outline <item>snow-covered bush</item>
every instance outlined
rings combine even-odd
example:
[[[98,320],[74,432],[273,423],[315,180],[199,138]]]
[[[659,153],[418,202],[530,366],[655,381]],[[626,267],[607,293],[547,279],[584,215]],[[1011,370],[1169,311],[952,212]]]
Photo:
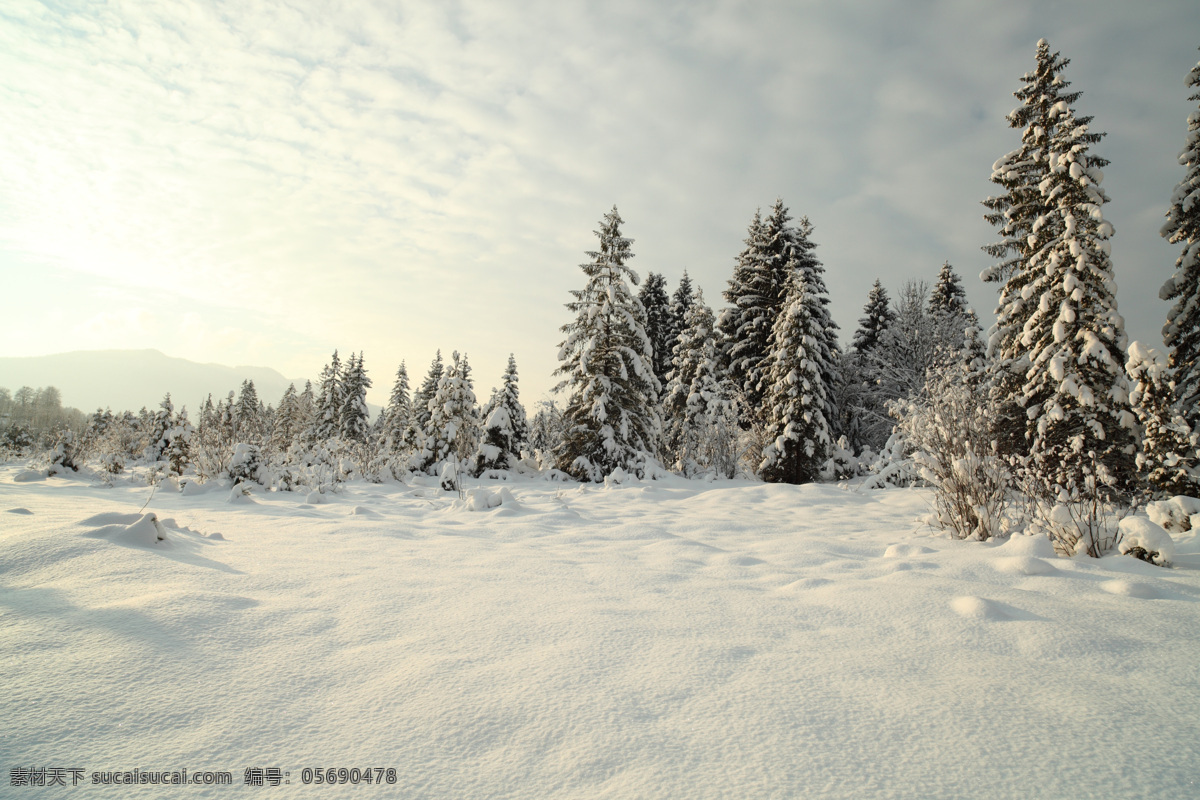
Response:
[[[258,446],[246,443],[238,443],[234,447],[227,474],[230,479],[236,484],[244,482],[257,482],[261,465],[260,450]]]
[[[60,432],[48,455],[48,474],[53,475],[68,472],[78,472],[82,463],[80,443],[74,432],[68,429]]]
[[[1185,496],[1176,496],[1170,499],[1150,502],[1147,507],[1147,512],[1151,521],[1168,531],[1175,532],[1185,532],[1191,530],[1200,530],[1200,498]]]
[[[1130,401],[1142,430],[1142,446],[1136,456],[1139,475],[1148,485],[1153,496],[1160,498],[1176,495],[1200,494],[1200,457],[1197,453],[1197,437],[1176,404],[1176,390],[1175,371],[1169,368],[1165,354],[1134,341],[1129,347],[1126,369],[1133,386]]]
[[[1030,468],[1031,458],[1018,467],[1018,487],[1029,502],[1029,524],[1033,530],[1045,532],[1059,553],[1070,556],[1079,554],[1100,557],[1112,551],[1118,541],[1120,522],[1137,510],[1117,481],[1092,453],[1083,462],[1081,479],[1068,478],[1061,483],[1049,484],[1039,470]]]
[[[1121,520],[1119,527],[1119,540],[1117,544],[1118,552],[1161,566],[1170,566],[1175,554],[1175,546],[1171,537],[1162,527],[1143,517],[1133,516]]]
[[[935,519],[940,527],[951,532],[953,538],[985,540],[1009,534],[1013,522],[1008,512],[1011,476],[1004,462],[993,449],[990,428],[991,409],[988,404],[986,387],[970,381],[954,365],[929,378],[923,397],[896,404],[900,431],[912,450],[912,461],[918,474],[934,488]]]
[[[832,454],[821,469],[821,479],[827,481],[842,480],[854,477],[859,474],[859,460],[852,451],[846,436],[840,436],[832,450]]]

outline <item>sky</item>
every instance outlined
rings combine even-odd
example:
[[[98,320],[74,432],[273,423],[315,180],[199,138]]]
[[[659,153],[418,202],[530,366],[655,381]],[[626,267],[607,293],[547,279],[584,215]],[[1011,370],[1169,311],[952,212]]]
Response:
[[[581,270],[602,215],[616,204],[633,243],[635,272],[662,272],[672,293],[685,269],[716,309],[754,212],[781,197],[796,217],[809,217],[843,342],[853,335],[872,281],[880,278],[894,298],[907,279],[933,280],[947,259],[963,277],[970,301],[987,322],[995,308],[996,288],[978,281],[996,231],[982,219],[992,164],[1020,144],[1006,120],[1041,37],[1071,61],[1064,75],[1083,94],[1075,108],[1108,136],[1092,150],[1112,162],[1105,172],[1114,266],[1129,337],[1159,345],[1167,306],[1156,296],[1180,252],[1158,235],[1172,190],[1184,173],[1177,160],[1192,110],[1184,78],[1199,56],[1200,22],[1194,0],[1124,2],[735,2],[398,2],[394,0],[219,2],[44,2],[5,0],[0,13],[0,353],[26,357],[74,350],[151,348],[200,362],[273,367],[291,378],[315,378],[333,351],[363,351],[375,403],[384,403],[401,360],[418,384],[437,349],[468,353],[481,401],[500,380],[509,352],[515,354],[527,406],[552,387],[570,290],[584,284]]]

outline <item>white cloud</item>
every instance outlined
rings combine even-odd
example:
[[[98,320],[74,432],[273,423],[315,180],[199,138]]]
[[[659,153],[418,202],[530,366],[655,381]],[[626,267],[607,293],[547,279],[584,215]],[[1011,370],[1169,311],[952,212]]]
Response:
[[[753,210],[783,196],[795,214],[813,218],[842,332],[851,333],[871,280],[932,276],[947,257],[971,280],[986,260],[977,248],[992,236],[979,216],[990,164],[1017,140],[1002,120],[1041,34],[1074,59],[1068,73],[1103,130],[1118,239],[1128,236],[1121,306],[1139,319],[1154,309],[1134,274],[1167,274],[1153,232],[1139,232],[1146,210],[1178,180],[1172,163],[1149,167],[1161,150],[1177,151],[1189,107],[1179,86],[1196,53],[1186,30],[1170,21],[1189,10],[1186,2],[1099,8],[1090,3],[924,4],[744,2],[626,4],[526,3],[518,13],[500,4],[122,2],[65,12],[22,0],[0,14],[0,269],[23,270],[22,290],[41,298],[106,284],[162,294],[203,319],[159,325],[160,350],[228,363],[245,362],[244,350],[290,374],[314,374],[333,347],[363,349],[379,384],[403,357],[417,375],[437,348],[469,350],[482,388],[497,380],[509,350],[516,351],[527,391],[537,395],[549,384],[563,308],[599,215],[616,202],[636,243],[636,269],[665,272],[673,283],[686,266],[716,303]],[[129,325],[91,325],[88,346],[123,346]],[[972,299],[986,312],[994,299],[989,288],[972,285]],[[76,290],[48,282],[63,271],[81,276]],[[28,275],[47,266],[45,283]]]

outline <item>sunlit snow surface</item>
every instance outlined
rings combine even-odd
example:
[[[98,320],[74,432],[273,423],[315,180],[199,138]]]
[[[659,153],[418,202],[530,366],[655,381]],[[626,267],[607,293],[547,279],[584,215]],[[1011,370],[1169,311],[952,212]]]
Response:
[[[1162,569],[1126,557],[1057,559],[1044,541],[1022,536],[1000,546],[949,541],[918,525],[928,495],[912,489],[859,494],[829,485],[799,487],[669,480],[604,488],[515,480],[462,501],[433,487],[354,484],[314,505],[304,493],[157,492],[143,513],[148,487],[96,487],[81,478],[14,482],[19,466],[0,467],[0,765],[3,796],[44,796],[51,791],[9,787],[12,766],[232,771],[236,787],[80,787],[78,796],[226,798],[241,795],[426,798],[1182,798],[1200,795],[1200,539],[1177,533],[1174,569]],[[302,787],[302,768],[395,767],[399,781],[393,786]],[[279,767],[291,774],[288,789],[241,787],[246,767]]]

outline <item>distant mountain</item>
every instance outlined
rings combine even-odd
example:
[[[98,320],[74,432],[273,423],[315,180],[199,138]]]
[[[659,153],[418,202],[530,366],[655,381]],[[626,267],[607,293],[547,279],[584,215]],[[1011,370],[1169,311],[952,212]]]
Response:
[[[89,413],[99,408],[110,407],[114,412],[128,410],[136,412],[144,406],[154,410],[168,391],[176,408],[186,405],[193,420],[210,392],[215,401],[232,391],[237,392],[245,379],[253,380],[258,395],[264,404],[277,405],[289,383],[297,383],[297,390],[303,390],[304,379],[292,381],[273,369],[262,367],[204,364],[168,356],[157,350],[80,351],[35,357],[0,357],[0,386],[14,392],[23,385],[35,388],[54,386],[60,390],[63,405]]]

